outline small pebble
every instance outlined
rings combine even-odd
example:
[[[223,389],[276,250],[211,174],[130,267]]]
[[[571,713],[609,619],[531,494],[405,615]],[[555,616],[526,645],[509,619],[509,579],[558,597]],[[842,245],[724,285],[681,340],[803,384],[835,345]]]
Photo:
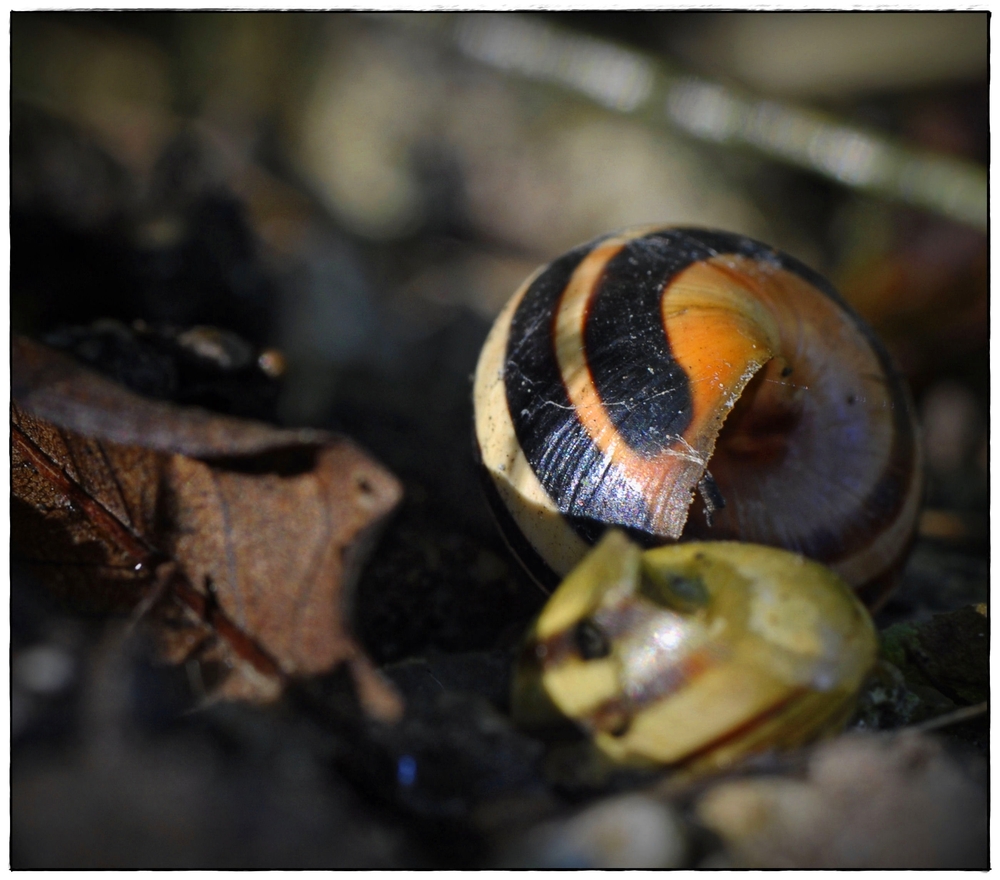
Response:
[[[982,431],[982,417],[975,396],[965,387],[955,382],[939,381],[926,392],[921,407],[921,417],[927,463],[933,469],[943,472],[950,472],[960,467],[974,456]]]
[[[849,734],[819,746],[811,754],[807,779],[777,776],[726,781],[711,788],[696,804],[698,819],[722,839],[733,865],[740,868],[818,870],[983,870],[989,865],[986,791],[955,762],[935,739],[908,731],[897,735]]]
[[[545,823],[534,828],[517,844],[510,848],[503,862],[508,867],[538,869],[665,869],[681,867],[688,849],[679,818],[667,804],[642,795],[633,794],[604,800],[567,819]]]
[[[63,690],[72,682],[74,675],[74,662],[72,656],[59,646],[41,644],[17,653],[12,660],[12,678],[15,685],[23,690],[39,694],[54,694]]]
[[[194,326],[177,335],[176,341],[179,345],[205,360],[212,362],[219,368],[225,370],[237,370],[245,367],[253,361],[253,351],[250,345],[235,333],[220,328],[204,326]]]

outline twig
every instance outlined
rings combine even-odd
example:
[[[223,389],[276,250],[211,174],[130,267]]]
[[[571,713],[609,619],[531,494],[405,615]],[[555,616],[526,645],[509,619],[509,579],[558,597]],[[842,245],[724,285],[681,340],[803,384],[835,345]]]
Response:
[[[920,732],[927,732],[940,729],[944,727],[959,723],[984,715],[988,709],[988,700],[974,705],[964,707],[911,726],[905,729]]]
[[[391,20],[409,27],[412,32],[435,36],[467,57],[492,68],[583,95],[614,112],[631,115],[655,125],[666,124],[700,140],[752,149],[769,159],[801,167],[851,189],[866,191],[926,210],[985,231],[988,217],[987,170],[976,163],[906,145],[883,135],[802,106],[738,91],[723,84],[673,71],[652,56],[527,16],[478,13],[423,17],[395,16]]]

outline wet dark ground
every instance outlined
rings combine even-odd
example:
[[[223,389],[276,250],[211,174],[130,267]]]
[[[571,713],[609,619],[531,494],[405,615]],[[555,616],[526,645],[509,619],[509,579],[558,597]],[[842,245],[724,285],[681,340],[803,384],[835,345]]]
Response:
[[[497,847],[530,825],[608,792],[556,780],[545,770],[546,745],[514,729],[506,712],[514,645],[544,598],[512,561],[493,529],[479,491],[469,446],[468,378],[485,325],[461,314],[426,345],[424,370],[412,369],[405,378],[357,374],[343,381],[329,423],[357,438],[405,480],[406,499],[384,533],[357,586],[353,621],[365,646],[408,701],[406,718],[395,728],[360,720],[346,678],[337,674],[293,688],[277,705],[265,708],[228,704],[199,706],[191,669],[162,667],[138,637],[125,638],[122,621],[72,619],[46,599],[43,588],[14,567],[12,581],[13,732],[11,865],[18,868],[411,868],[482,867],[496,858]],[[922,619],[987,599],[988,564],[982,556],[924,541],[915,547],[901,590],[879,616],[881,625]],[[986,754],[988,727],[982,718],[949,728],[944,735],[962,752]],[[41,649],[65,665],[62,680],[38,683]],[[420,393],[433,380],[435,396]]]

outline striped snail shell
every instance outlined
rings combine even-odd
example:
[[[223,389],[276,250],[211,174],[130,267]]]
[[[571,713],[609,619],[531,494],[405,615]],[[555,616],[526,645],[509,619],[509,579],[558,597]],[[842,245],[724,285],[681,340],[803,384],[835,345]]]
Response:
[[[555,591],[528,632],[515,673],[512,697],[513,718],[523,727],[541,732],[568,718],[589,733],[599,752],[616,764],[666,764],[691,773],[722,768],[752,752],[796,746],[839,729],[849,719],[861,686],[876,659],[877,639],[870,615],[845,583],[824,566],[783,550],[736,542],[688,542],[644,551],[613,528]]]
[[[609,525],[621,527],[647,546],[682,540],[741,540],[789,549],[829,565],[874,606],[892,585],[913,535],[921,497],[921,458],[912,404],[906,387],[877,338],[825,279],[792,257],[743,236],[716,231],[670,228],[634,231],[606,236],[569,251],[531,276],[501,311],[481,352],[474,384],[475,432],[491,505],[511,548],[542,585],[551,587],[578,562]]]

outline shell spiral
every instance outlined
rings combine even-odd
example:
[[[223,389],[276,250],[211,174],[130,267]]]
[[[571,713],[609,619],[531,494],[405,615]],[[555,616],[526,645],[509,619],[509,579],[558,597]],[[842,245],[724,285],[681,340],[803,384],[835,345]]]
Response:
[[[608,526],[619,526],[646,546],[691,539],[748,541],[792,550],[829,565],[872,605],[880,601],[913,536],[921,495],[921,457],[912,404],[905,384],[876,336],[824,278],[792,257],[746,237],[718,231],[670,228],[611,234],[571,250],[531,276],[500,313],[479,358],[474,389],[476,439],[493,510],[512,549],[542,584],[552,585],[575,565]]]

